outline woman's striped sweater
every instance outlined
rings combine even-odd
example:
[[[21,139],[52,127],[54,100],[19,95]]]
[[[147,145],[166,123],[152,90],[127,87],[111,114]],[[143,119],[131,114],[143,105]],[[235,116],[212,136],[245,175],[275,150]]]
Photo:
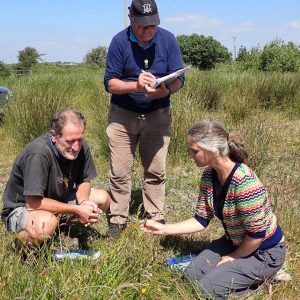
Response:
[[[273,235],[277,227],[276,220],[276,216],[272,213],[271,204],[267,196],[266,190],[254,172],[245,164],[241,164],[236,170],[233,175],[226,195],[223,210],[223,224],[229,237],[232,241],[234,245],[239,246],[247,234],[252,237],[263,238],[263,242]],[[215,214],[213,203],[213,192],[212,169],[209,167],[204,170],[201,180],[200,187],[200,193],[196,209],[196,213],[195,218],[205,220],[207,225],[209,220],[213,218]]]

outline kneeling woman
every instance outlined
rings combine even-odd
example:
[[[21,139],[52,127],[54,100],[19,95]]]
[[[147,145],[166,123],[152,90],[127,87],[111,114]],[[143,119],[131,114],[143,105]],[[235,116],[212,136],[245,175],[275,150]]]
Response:
[[[196,210],[194,217],[181,222],[170,224],[162,224],[149,220],[141,225],[143,231],[155,234],[163,235],[182,234],[198,232],[205,229],[214,215],[221,221],[225,231],[224,236],[212,242],[209,247],[195,257],[185,271],[188,278],[199,287],[205,296],[224,300],[229,293],[242,294],[252,287],[260,284],[274,275],[281,267],[284,261],[285,253],[285,246],[283,233],[280,226],[276,222],[276,216],[272,213],[271,205],[264,187],[254,172],[243,162],[247,155],[242,137],[237,133],[229,134],[221,125],[213,121],[203,121],[193,126],[188,133],[188,140],[189,154],[199,168],[207,166],[203,173],[200,184],[200,193]]]

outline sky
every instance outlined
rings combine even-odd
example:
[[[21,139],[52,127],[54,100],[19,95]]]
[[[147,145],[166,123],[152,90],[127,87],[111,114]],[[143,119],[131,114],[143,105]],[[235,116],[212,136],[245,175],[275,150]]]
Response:
[[[33,47],[41,54],[44,61],[49,62],[82,62],[86,53],[99,46],[108,46],[113,36],[129,24],[126,7],[131,4],[131,0],[27,0],[0,0],[0,61],[7,63],[16,63],[18,59],[18,52],[26,47]],[[156,0],[161,22],[160,26],[170,31],[175,35],[189,35],[193,33],[206,36],[211,36],[227,48],[234,58],[242,44],[249,50],[253,47],[262,47],[276,38],[282,40],[286,43],[290,41],[300,45],[300,0],[294,0],[165,0]]]

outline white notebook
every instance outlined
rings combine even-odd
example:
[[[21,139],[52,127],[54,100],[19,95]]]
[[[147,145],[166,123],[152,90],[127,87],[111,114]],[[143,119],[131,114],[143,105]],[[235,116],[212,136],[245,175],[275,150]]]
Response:
[[[155,88],[159,86],[160,84],[164,82],[166,85],[170,83],[176,78],[179,76],[192,68],[191,64],[190,66],[184,68],[176,71],[170,74],[160,78],[156,78],[156,79],[151,86],[151,88]]]

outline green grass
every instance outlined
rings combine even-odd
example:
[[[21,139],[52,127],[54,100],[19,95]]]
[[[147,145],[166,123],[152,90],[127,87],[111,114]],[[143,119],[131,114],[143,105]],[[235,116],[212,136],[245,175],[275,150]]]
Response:
[[[172,96],[172,136],[168,155],[165,211],[167,222],[179,221],[192,216],[197,199],[199,179],[202,172],[187,157],[186,134],[191,125],[203,119],[216,119],[233,131],[240,131],[244,136],[249,154],[248,164],[254,169],[267,189],[278,219],[284,230],[287,243],[287,254],[285,267],[294,280],[277,284],[271,283],[248,298],[252,300],[267,299],[298,299],[300,294],[300,245],[299,238],[300,206],[299,202],[300,192],[300,140],[299,136],[300,128],[299,116],[300,110],[300,74],[257,73],[230,71],[226,72],[218,71],[202,72],[194,70],[187,74],[186,84],[181,91]],[[96,227],[99,236],[89,239],[90,248],[101,250],[99,261],[57,261],[52,258],[52,251],[60,245],[56,242],[52,247],[43,249],[41,257],[31,264],[24,264],[9,246],[14,236],[5,232],[4,225],[0,224],[0,237],[2,241],[0,248],[0,299],[179,299],[202,299],[197,290],[183,278],[181,273],[170,270],[164,262],[167,257],[201,251],[209,241],[222,235],[223,229],[217,221],[212,222],[209,230],[201,234],[172,237],[156,237],[144,234],[139,229],[137,214],[141,206],[142,167],[137,156],[132,177],[133,185],[131,215],[129,225],[121,239],[111,242],[103,239],[108,225],[104,215]],[[61,107],[73,107],[82,111],[86,117],[88,125],[86,136],[95,159],[98,175],[93,184],[97,187],[108,188],[108,151],[105,134],[109,97],[102,86],[103,71],[91,70],[83,66],[61,67],[40,65],[30,77],[10,78],[1,81],[1,85],[8,86],[15,96],[8,109],[5,121],[0,127],[2,146],[0,153],[0,197],[3,192],[14,159],[25,143],[47,130],[52,113]],[[69,247],[66,240],[62,239],[62,247]]]

